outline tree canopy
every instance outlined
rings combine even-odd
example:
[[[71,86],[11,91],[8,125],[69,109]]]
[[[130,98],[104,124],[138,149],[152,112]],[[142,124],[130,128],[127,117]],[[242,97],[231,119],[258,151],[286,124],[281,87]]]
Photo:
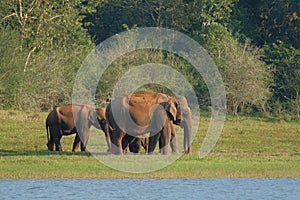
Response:
[[[244,0],[173,0],[130,0],[126,1],[116,0],[89,1],[85,0],[29,0],[3,0],[0,6],[0,61],[0,108],[13,108],[43,110],[51,108],[56,105],[70,103],[73,85],[77,71],[84,59],[95,46],[110,37],[120,32],[141,27],[163,27],[179,31],[189,36],[201,44],[213,58],[221,73],[226,88],[229,112],[267,112],[277,114],[287,113],[299,117],[300,109],[299,93],[300,89],[300,0],[269,1],[257,0],[250,1]],[[177,56],[164,51],[142,50],[126,55],[114,62],[106,73],[106,82],[99,83],[96,97],[98,102],[105,101],[109,96],[117,79],[129,69],[132,64],[142,64],[150,61],[170,65],[185,75],[195,89],[202,107],[206,108],[210,105],[209,94],[202,78],[187,62]],[[168,91],[155,84],[149,88],[159,90]]]

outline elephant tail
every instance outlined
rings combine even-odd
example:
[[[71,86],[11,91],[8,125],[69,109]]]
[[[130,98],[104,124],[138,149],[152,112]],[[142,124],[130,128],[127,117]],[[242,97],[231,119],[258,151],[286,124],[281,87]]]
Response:
[[[56,120],[57,122],[56,118],[57,120],[57,113],[56,109],[53,109],[48,115],[46,119],[46,123],[45,124],[47,136],[48,143],[49,143],[51,135],[51,129],[50,131],[51,127],[53,127],[56,123],[57,125]]]
[[[47,138],[48,144],[50,139],[49,130],[49,125],[48,120],[47,118],[46,122],[45,126],[46,124],[45,128],[46,127]]]

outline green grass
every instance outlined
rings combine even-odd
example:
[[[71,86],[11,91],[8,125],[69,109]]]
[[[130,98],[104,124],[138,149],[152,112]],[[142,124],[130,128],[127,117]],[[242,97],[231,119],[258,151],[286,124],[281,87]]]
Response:
[[[211,153],[203,159],[199,159],[198,155],[198,151],[206,133],[210,118],[206,117],[201,118],[199,131],[193,143],[193,155],[187,155],[183,156],[173,163],[162,169],[148,173],[127,173],[118,171],[104,165],[89,153],[81,152],[75,153],[71,152],[72,144],[74,136],[65,136],[62,140],[62,144],[64,152],[48,152],[46,145],[47,139],[45,129],[45,119],[48,113],[36,113],[16,111],[6,111],[0,110],[0,134],[1,138],[0,149],[0,178],[51,178],[55,177],[76,178],[88,177],[92,178],[127,177],[300,177],[300,123],[292,121],[287,122],[278,118],[273,118],[253,117],[243,116],[238,119],[228,116],[226,121],[224,129],[217,143]],[[118,157],[111,155],[102,155],[108,158],[119,158],[125,162],[134,155],[126,155],[122,157]]]

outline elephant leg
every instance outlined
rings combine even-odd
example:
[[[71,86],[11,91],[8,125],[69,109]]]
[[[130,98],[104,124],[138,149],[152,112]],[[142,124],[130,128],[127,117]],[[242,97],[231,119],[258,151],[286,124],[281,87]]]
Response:
[[[109,134],[105,132],[106,143],[107,143],[108,148],[107,152],[110,152],[111,146],[111,140]]]
[[[117,146],[116,145],[117,148],[116,153],[120,155],[124,154],[123,153],[123,150],[122,141],[124,137],[126,134],[125,133],[121,131],[120,135],[117,139],[117,144],[116,142]]]
[[[159,138],[159,153],[161,153],[162,144],[162,140],[160,136]]]
[[[53,151],[54,149],[54,140],[52,134],[50,134],[50,137],[48,142],[47,145],[49,151]]]
[[[86,151],[86,147],[88,142],[89,134],[89,132],[87,132],[83,135],[87,135],[85,137],[85,141],[84,142],[80,140],[82,139],[80,137],[77,133],[78,136],[78,139],[80,144],[80,148],[82,152],[85,152]]]
[[[169,124],[167,124],[163,129],[161,134],[160,139],[161,144],[160,151],[163,155],[165,155],[169,153],[169,145],[171,137],[171,130]]]
[[[156,134],[150,133],[149,139],[148,152],[146,153],[150,154],[153,154],[153,152],[160,136],[161,134],[161,132],[157,133],[154,133]]]
[[[60,140],[62,136],[61,134],[59,135],[58,135],[54,138],[56,151],[62,151],[62,147],[60,143]]]
[[[74,139],[72,151],[75,152],[77,152],[79,148],[80,145],[81,147],[81,141],[79,135],[76,133],[75,139]]]
[[[53,151],[54,149],[54,145],[56,142],[56,138],[60,136],[61,138],[60,134],[61,136],[60,130],[58,126],[53,126],[55,125],[49,127],[50,135],[49,140],[47,144],[48,150]],[[58,152],[57,148],[56,149]]]
[[[111,145],[111,152],[114,154],[122,155],[123,154],[122,141],[123,138],[126,134],[120,130],[113,130],[110,132],[111,142],[112,142]]]
[[[177,134],[173,124],[170,124],[171,132],[171,137],[170,146],[172,150],[173,153],[178,153],[178,149]]]
[[[130,148],[130,144],[133,142],[134,138],[133,136],[127,134],[123,137],[122,142],[122,147],[124,154],[127,150],[129,146],[129,150]]]
[[[80,147],[82,152],[85,152],[86,151],[86,147],[81,141],[80,143]]]
[[[145,150],[145,152],[148,152],[149,141],[149,137],[147,136],[141,140],[141,147],[142,145]]]

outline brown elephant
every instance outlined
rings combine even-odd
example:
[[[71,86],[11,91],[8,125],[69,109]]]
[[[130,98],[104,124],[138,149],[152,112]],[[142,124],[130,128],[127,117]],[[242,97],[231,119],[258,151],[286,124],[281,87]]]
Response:
[[[178,104],[180,103],[178,99],[161,93],[146,91],[141,91],[114,99],[110,103],[107,107],[106,112],[107,123],[109,124],[109,131],[112,143],[111,147],[112,153],[118,154],[122,154],[123,150],[128,144],[124,143],[123,138],[127,135],[132,136],[132,139],[150,132],[149,138],[148,153],[152,154],[159,138],[160,142],[160,150],[162,154],[168,154],[168,144],[170,143],[173,124],[180,125],[185,128],[184,133],[184,137],[188,144],[185,148],[186,153],[190,153],[190,143],[192,135],[191,119],[191,115],[186,119],[182,119],[181,113],[181,109],[188,109],[191,114],[191,111],[186,103],[187,108]],[[185,123],[189,121],[191,123]]]
[[[60,140],[63,135],[67,135],[76,134],[73,145],[72,151],[77,151],[80,144],[81,148],[81,151],[85,151],[89,134],[89,129],[92,125],[98,129],[102,129],[105,134],[108,147],[110,149],[110,140],[108,132],[108,127],[105,118],[105,109],[101,108],[94,108],[89,105],[68,105],[64,106],[61,106],[54,109],[48,114],[46,121],[46,128],[48,140],[47,146],[49,151],[53,151],[55,143],[56,151],[62,151]],[[85,139],[82,143],[79,134]]]

